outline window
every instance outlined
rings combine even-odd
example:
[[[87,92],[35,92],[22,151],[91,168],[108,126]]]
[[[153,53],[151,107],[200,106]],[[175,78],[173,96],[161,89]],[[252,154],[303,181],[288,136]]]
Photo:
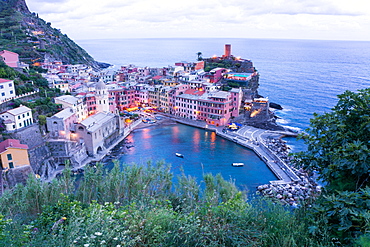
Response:
[[[9,166],[10,168],[14,168],[13,162],[9,162]]]
[[[3,89],[5,87],[2,85],[0,85],[0,89]]]
[[[13,90],[10,90],[10,94],[13,94]]]
[[[0,94],[3,96],[5,96],[5,93],[3,92]]]
[[[12,154],[7,154],[7,158],[9,161],[12,160]]]
[[[12,87],[12,83],[9,83],[9,87]]]

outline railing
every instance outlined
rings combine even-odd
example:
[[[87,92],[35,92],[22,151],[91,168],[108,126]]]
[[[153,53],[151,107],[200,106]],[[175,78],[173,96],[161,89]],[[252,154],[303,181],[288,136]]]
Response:
[[[0,104],[2,104],[9,101],[21,98],[35,94],[39,92],[39,90],[35,90],[35,91],[27,93],[20,95],[19,95],[12,97],[2,100],[0,100]]]

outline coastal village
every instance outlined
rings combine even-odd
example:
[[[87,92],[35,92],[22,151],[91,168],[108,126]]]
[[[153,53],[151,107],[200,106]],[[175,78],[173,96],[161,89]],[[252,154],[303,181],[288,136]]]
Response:
[[[253,150],[271,169],[279,179],[268,185],[260,186],[258,190],[268,196],[276,196],[276,191],[280,188],[277,198],[283,202],[293,205],[298,201],[309,199],[320,190],[303,171],[293,171],[289,165],[288,148],[280,136],[296,134],[276,124],[269,100],[258,94],[259,75],[252,62],[232,55],[230,44],[225,44],[224,55],[203,59],[198,52],[198,62],[178,62],[171,66],[160,68],[139,67],[132,65],[125,65],[116,70],[110,69],[95,71],[89,66],[82,64],[68,65],[58,61],[46,60],[38,65],[47,70],[43,75],[50,87],[60,90],[64,95],[53,98],[54,102],[62,107],[58,113],[46,118],[46,123],[43,129],[33,117],[31,109],[23,105],[0,113],[6,132],[17,138],[6,139],[0,143],[2,172],[1,181],[1,190],[9,188],[26,179],[29,173],[33,173],[41,179],[49,180],[69,162],[75,171],[83,171],[83,167],[91,162],[100,160],[111,153],[112,149],[138,126],[152,124],[164,118],[182,123],[215,131],[221,136]],[[4,103],[36,93],[32,92],[25,95],[15,95],[14,81],[0,78],[0,102]],[[9,67],[24,68],[28,65],[19,63],[18,54],[8,51],[1,51],[0,57]],[[221,65],[206,72],[208,64]]]

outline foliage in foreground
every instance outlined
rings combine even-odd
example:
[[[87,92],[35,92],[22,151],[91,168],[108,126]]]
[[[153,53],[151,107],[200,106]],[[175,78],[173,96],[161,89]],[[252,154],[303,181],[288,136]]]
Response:
[[[299,153],[295,158],[297,165],[313,173],[318,174],[320,179],[325,183],[325,193],[315,204],[310,212],[311,221],[310,228],[312,233],[321,235],[329,233],[331,238],[336,239],[338,243],[351,245],[356,237],[361,239],[357,242],[363,246],[370,246],[370,230],[369,226],[370,218],[370,125],[370,88],[361,90],[357,93],[348,91],[338,96],[339,100],[331,112],[315,116],[311,121],[311,126],[307,131],[309,135],[304,137],[309,150]]]
[[[62,177],[50,183],[44,183],[31,176],[25,186],[17,186],[13,191],[9,191],[0,199],[1,213],[12,221],[5,221],[0,218],[0,246],[7,246],[331,246],[331,242],[323,237],[317,238],[309,233],[303,217],[305,210],[301,209],[296,212],[292,212],[283,207],[261,199],[246,201],[245,194],[237,190],[233,183],[225,181],[220,175],[214,176],[206,174],[201,184],[197,183],[193,177],[180,176],[176,185],[172,186],[172,174],[169,170],[169,166],[159,163],[153,165],[149,163],[147,166],[127,165],[120,170],[117,164],[109,173],[99,165],[95,168],[88,168],[77,190],[75,189],[74,180],[70,175],[70,170],[66,169]]]

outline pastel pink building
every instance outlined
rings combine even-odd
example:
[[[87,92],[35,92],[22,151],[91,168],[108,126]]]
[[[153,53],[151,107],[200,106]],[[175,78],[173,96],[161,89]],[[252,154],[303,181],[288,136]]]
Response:
[[[120,112],[128,108],[136,107],[138,106],[138,102],[136,99],[136,90],[124,88],[121,88],[117,89],[113,89],[109,90],[109,111],[114,113],[117,108]]]
[[[3,51],[0,51],[0,56],[1,58],[5,63],[7,65],[14,68],[19,67],[19,55],[16,53],[5,50],[1,50]]]
[[[212,69],[209,73],[207,77],[209,78],[211,83],[216,83],[220,81],[223,77],[224,74],[228,72],[228,70],[224,68],[214,68],[216,69]]]
[[[199,106],[199,119],[207,122],[207,124],[218,126],[222,126],[226,125],[229,121],[232,115],[233,108],[232,101],[232,95],[228,92],[221,91],[209,94],[207,98],[203,99],[200,99]]]
[[[95,94],[91,93],[89,93],[85,95],[85,101],[87,108],[88,112],[88,116],[89,116],[93,115],[97,113],[96,103],[96,99]]]
[[[174,114],[179,117],[186,118],[194,120],[200,120],[204,121],[208,124],[218,126],[224,126],[229,122],[231,118],[239,116],[239,110],[241,102],[241,91],[235,90],[230,92],[220,91],[210,93],[193,89],[188,89],[182,94],[177,95],[175,101]]]

